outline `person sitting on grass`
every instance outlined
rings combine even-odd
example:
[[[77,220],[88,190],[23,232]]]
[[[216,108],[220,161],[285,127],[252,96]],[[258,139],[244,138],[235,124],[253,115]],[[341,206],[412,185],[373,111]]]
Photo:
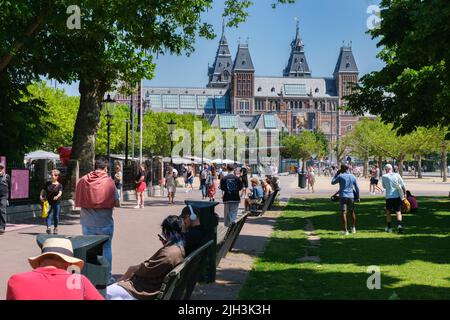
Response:
[[[161,286],[165,277],[171,270],[184,261],[185,255],[185,243],[182,231],[182,220],[178,216],[170,215],[162,223],[162,236],[158,235],[163,245],[154,255],[145,261],[138,265],[130,266],[124,275],[118,281],[118,282],[107,287],[107,300],[152,300],[156,298],[160,292]]]
[[[68,270],[81,271],[84,265],[84,261],[74,257],[72,244],[69,239],[57,238],[50,238],[44,241],[42,248],[41,255],[27,259],[34,270],[13,275],[8,281],[7,294],[7,300],[104,300],[103,296],[99,293],[91,282],[83,275],[77,273],[73,274]]]
[[[245,199],[245,211],[249,211],[251,206],[260,204],[264,198],[264,193],[262,188],[259,184],[259,182],[257,178],[252,178],[251,180],[251,184],[252,188],[251,193],[248,198]]]
[[[417,213],[418,209],[418,203],[416,197],[412,195],[410,191],[408,189],[406,192],[406,198],[410,204],[411,206],[411,208],[410,212],[413,213]]]

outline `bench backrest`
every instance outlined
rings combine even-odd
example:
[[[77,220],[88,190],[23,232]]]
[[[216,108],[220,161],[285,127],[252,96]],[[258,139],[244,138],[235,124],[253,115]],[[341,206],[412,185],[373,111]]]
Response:
[[[246,213],[240,217],[228,228],[227,233],[222,244],[219,246],[216,261],[216,265],[218,265],[219,264],[221,259],[225,257],[228,252],[232,249],[235,242],[239,235],[242,228],[245,223],[248,216],[248,213]]]
[[[157,298],[159,300],[188,300],[190,297],[201,274],[201,268],[206,258],[207,249],[215,242],[211,240],[204,245],[189,255],[185,260],[166,275]]]
[[[241,217],[241,223],[236,226],[235,235],[233,240],[227,251],[227,252],[232,250],[234,246],[235,242],[236,242],[243,227],[247,219],[248,215],[248,212]]]

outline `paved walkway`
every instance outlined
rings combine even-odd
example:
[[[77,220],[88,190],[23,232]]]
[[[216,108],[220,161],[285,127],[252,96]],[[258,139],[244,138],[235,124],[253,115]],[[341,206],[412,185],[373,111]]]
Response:
[[[125,203],[123,208],[116,209],[114,213],[115,225],[115,232],[113,240],[113,274],[123,274],[129,265],[138,263],[151,256],[161,245],[157,236],[160,231],[160,224],[165,217],[170,214],[179,214],[184,205],[184,199],[202,199],[199,190],[186,194],[183,189],[179,189],[175,201],[175,205],[168,206],[166,198],[154,197],[146,200],[146,209],[133,209],[134,203],[130,202]],[[276,212],[260,217],[250,218],[242,230],[234,251],[227,256],[219,265],[218,276],[218,282],[211,291],[211,286],[199,286],[195,293],[195,299],[235,299],[252,265],[254,259],[263,249],[267,240],[271,233],[277,216]],[[26,258],[39,254],[39,249],[36,243],[36,235],[45,232],[45,227],[42,219],[35,219],[7,229],[6,233],[0,237],[0,300],[5,298],[7,281],[12,274],[31,270]],[[280,177],[282,187],[281,198],[285,200],[291,196],[315,195],[328,197],[336,190],[336,186],[330,186],[330,177],[318,177],[316,187],[317,192],[313,194],[305,190],[297,188],[297,177],[293,175]],[[416,194],[443,195],[447,196],[450,190],[450,183],[438,182],[438,178],[428,178],[421,181],[414,179],[406,179],[407,186]],[[75,235],[82,234],[78,215],[64,215],[59,228],[60,234]],[[367,190],[363,197],[368,197],[368,180],[360,179],[361,188]],[[216,212],[223,218],[223,205],[218,205]]]

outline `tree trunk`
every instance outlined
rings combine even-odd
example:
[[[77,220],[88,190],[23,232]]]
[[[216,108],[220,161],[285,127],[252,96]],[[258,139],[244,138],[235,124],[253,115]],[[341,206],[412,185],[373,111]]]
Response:
[[[365,158],[364,156],[363,172],[364,178],[367,178],[368,176],[369,160],[370,159],[366,156]]]
[[[383,164],[382,166],[383,159],[380,155],[378,158],[378,166],[381,172],[383,171]]]
[[[441,159],[443,174],[443,182],[447,182],[447,175],[448,177],[447,170],[447,147],[445,142],[442,147],[441,154]]]
[[[71,157],[71,161],[68,170],[68,178],[72,180],[75,175],[73,173],[75,164],[78,163],[79,177],[81,177],[94,169],[95,149],[95,138],[100,121],[100,114],[103,98],[106,91],[104,86],[101,81],[80,79],[79,89],[80,95],[80,104],[74,129],[72,150]],[[69,181],[68,185],[73,186],[75,185],[73,181]],[[73,192],[73,189],[68,191]]]
[[[418,178],[421,179],[422,177],[422,164],[421,166],[422,157],[420,154],[417,158],[418,164],[417,173],[418,171]]]

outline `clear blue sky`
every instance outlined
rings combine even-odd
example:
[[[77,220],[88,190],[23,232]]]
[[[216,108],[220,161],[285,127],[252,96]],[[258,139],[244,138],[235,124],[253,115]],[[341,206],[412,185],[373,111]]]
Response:
[[[276,0],[252,0],[256,3],[250,8],[250,17],[237,28],[227,28],[225,32],[233,58],[236,53],[239,37],[243,43],[249,38],[249,46],[256,72],[260,76],[281,76],[282,71],[286,64],[290,53],[290,43],[295,35],[295,17],[300,18],[300,32],[305,45],[306,55],[313,77],[331,77],[333,72],[343,40],[347,43],[351,40],[356,61],[360,71],[360,76],[372,71],[380,69],[384,65],[375,55],[380,51],[376,47],[376,41],[366,34],[369,15],[367,11],[368,5],[379,4],[380,0],[297,0],[295,4],[287,5],[278,5],[276,9],[272,9],[271,4]],[[205,20],[213,25],[218,36],[213,40],[198,39],[195,45],[196,51],[189,57],[184,56],[160,55],[156,61],[157,65],[154,79],[145,81],[145,85],[156,86],[178,86],[201,87],[205,86],[207,82],[207,71],[208,63],[212,64],[215,56],[221,31],[223,6],[224,0],[216,0],[214,9],[205,15]],[[70,95],[78,95],[77,84],[70,86],[63,86]]]

